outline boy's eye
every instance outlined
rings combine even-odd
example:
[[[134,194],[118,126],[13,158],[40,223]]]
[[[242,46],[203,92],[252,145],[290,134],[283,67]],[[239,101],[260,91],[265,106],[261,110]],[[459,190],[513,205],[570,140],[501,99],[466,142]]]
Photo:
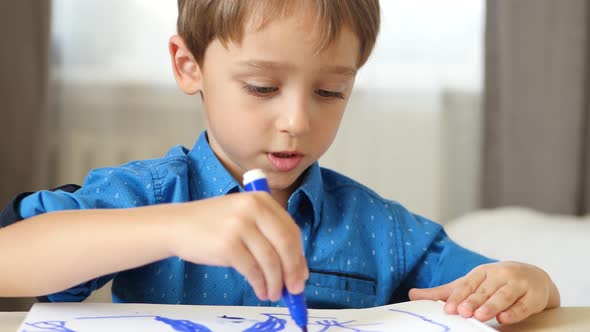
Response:
[[[277,87],[261,87],[248,84],[244,84],[244,89],[249,93],[253,95],[262,97],[270,95],[275,92],[279,90],[278,89]]]
[[[280,89],[277,87],[266,87],[256,86],[249,84],[244,84],[244,88],[248,93],[258,97],[267,97],[278,91]],[[329,99],[333,98],[344,99],[344,94],[341,92],[330,91],[322,89],[314,89],[314,93],[323,98]]]
[[[318,95],[323,98],[333,98],[344,99],[344,94],[341,92],[337,92],[320,89],[316,89],[314,92]]]

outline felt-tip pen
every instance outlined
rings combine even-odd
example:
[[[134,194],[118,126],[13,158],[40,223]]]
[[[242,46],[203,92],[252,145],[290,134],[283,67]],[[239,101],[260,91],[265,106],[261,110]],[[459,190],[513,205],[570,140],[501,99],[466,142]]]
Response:
[[[293,294],[289,293],[285,286],[283,287],[282,294],[282,298],[289,311],[292,318],[297,325],[305,332],[307,332],[307,308],[303,291],[301,294]],[[270,191],[265,174],[259,169],[253,169],[243,174],[243,181],[244,187],[246,191],[265,191],[270,193]]]

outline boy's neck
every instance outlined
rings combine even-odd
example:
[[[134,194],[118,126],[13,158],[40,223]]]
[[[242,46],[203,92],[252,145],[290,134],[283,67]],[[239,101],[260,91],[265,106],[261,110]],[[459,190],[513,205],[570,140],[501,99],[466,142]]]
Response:
[[[290,191],[284,191],[272,192],[271,195],[283,208],[287,209],[288,205],[288,201],[292,193],[292,191],[288,190]]]
[[[307,171],[304,171],[289,187],[279,191],[280,190],[273,190],[271,194],[271,195],[280,205],[286,209],[288,208],[288,202],[291,196],[300,185],[302,180],[303,176]]]

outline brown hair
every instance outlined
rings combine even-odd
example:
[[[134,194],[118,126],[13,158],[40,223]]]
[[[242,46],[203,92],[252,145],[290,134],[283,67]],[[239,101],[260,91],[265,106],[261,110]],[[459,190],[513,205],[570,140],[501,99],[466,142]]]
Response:
[[[321,28],[318,51],[322,50],[337,38],[343,26],[349,27],[358,36],[360,44],[359,68],[366,62],[375,44],[380,24],[380,10],[378,0],[178,0],[178,11],[177,30],[198,63],[201,64],[207,47],[214,39],[218,39],[224,44],[230,41],[240,41],[248,18],[252,18],[259,29],[273,18],[283,17],[302,7],[310,13],[316,13],[315,24]]]

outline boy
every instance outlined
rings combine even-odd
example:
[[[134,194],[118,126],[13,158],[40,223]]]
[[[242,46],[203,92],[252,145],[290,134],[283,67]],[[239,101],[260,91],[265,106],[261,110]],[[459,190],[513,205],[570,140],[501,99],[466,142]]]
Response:
[[[283,283],[292,294],[305,291],[309,308],[369,307],[410,299],[442,299],[448,312],[484,320],[496,317],[503,323],[516,322],[544,309],[560,305],[558,290],[543,270],[526,264],[507,262],[495,263],[452,242],[439,225],[409,212],[397,203],[383,199],[369,189],[337,173],[319,167],[317,161],[334,139],[358,70],[365,63],[373,47],[379,27],[378,0],[251,1],[239,0],[179,0],[178,33],[169,43],[173,71],[180,89],[190,95],[200,94],[206,114],[207,128],[191,151],[176,146],[164,157],[91,172],[82,188],[72,193],[61,191],[36,193],[21,200],[18,213],[24,218],[57,210],[102,209],[85,212],[64,212],[47,221],[45,233],[64,239],[52,249],[51,273],[67,273],[70,277],[36,280],[26,272],[14,271],[14,280],[38,285],[37,293],[61,292],[47,296],[50,301],[80,301],[112,278],[114,302],[132,302],[243,305],[270,305],[279,299]],[[240,183],[243,172],[259,167],[267,174],[272,193],[243,193]],[[33,232],[32,222],[12,226],[12,237]],[[76,283],[108,274],[64,291]],[[156,205],[137,209],[116,209]]]

